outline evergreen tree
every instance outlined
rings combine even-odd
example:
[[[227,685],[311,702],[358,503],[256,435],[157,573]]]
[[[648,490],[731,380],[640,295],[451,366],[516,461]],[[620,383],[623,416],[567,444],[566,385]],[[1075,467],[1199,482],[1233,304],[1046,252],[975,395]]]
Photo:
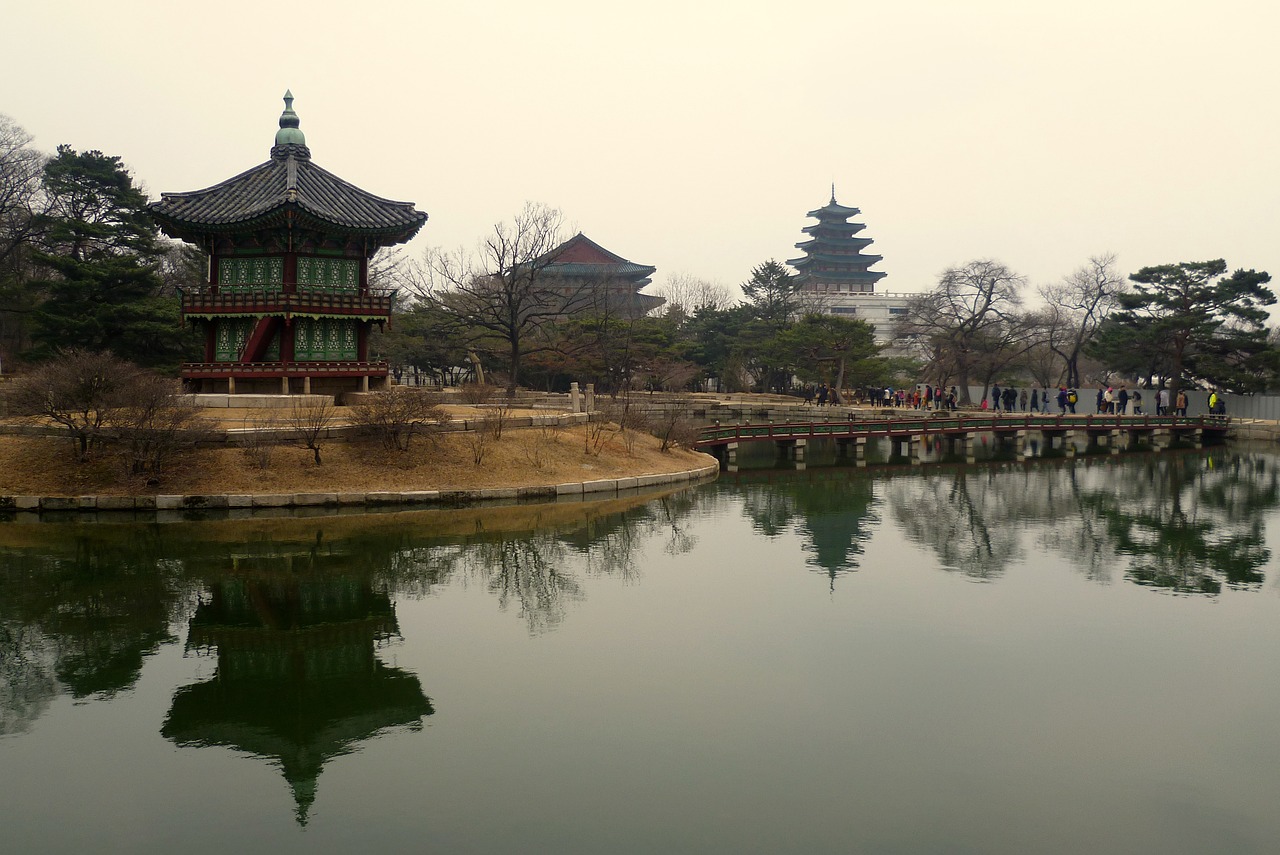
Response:
[[[759,319],[780,327],[786,324],[798,309],[798,294],[800,286],[798,279],[776,260],[769,260],[754,268],[749,279],[741,286],[748,304]]]
[[[1226,277],[1227,263],[1220,259],[1204,262],[1188,262],[1143,268],[1129,277],[1135,286],[1133,292],[1120,295],[1121,310],[1112,314],[1103,325],[1090,352],[1114,367],[1128,367],[1137,353],[1161,375],[1169,379],[1171,396],[1175,396],[1184,379],[1201,381],[1233,391],[1260,391],[1265,385],[1259,366],[1267,351],[1266,309],[1277,300],[1266,284],[1271,279],[1268,273],[1241,269]]]
[[[181,361],[184,340],[179,323],[178,297],[162,295],[163,283],[158,272],[164,249],[157,239],[157,230],[146,209],[146,199],[119,158],[94,151],[79,153],[64,144],[46,165],[42,180],[49,210],[42,217],[43,246],[35,258],[48,274],[33,284],[46,296],[35,314],[37,356],[47,356],[60,347],[73,346],[91,350],[110,350],[122,358],[150,366],[172,368]]]

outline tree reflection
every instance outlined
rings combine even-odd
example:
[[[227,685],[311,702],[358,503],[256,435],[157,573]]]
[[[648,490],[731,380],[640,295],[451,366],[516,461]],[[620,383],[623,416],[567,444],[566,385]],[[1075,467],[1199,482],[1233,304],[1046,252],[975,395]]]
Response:
[[[889,482],[886,492],[896,520],[910,539],[933,549],[943,569],[981,580],[993,580],[1002,575],[1007,564],[1021,553],[1019,526],[1009,524],[1023,509],[1018,506],[1018,499],[1026,493],[1017,487],[1018,478],[991,467],[979,469],[960,469],[950,473],[926,474],[910,479],[899,477]]]
[[[37,550],[10,548],[0,551],[0,673],[4,676],[2,730],[21,729],[35,710],[44,708],[55,684],[76,698],[111,695],[134,686],[145,659],[163,643],[176,640],[170,628],[193,589],[183,583],[152,528],[140,527],[128,537],[91,528],[74,530]]]
[[[146,658],[185,630],[189,650],[217,659],[214,677],[179,689],[163,726],[164,736],[183,746],[223,746],[270,759],[280,767],[293,793],[299,822],[305,823],[323,765],[330,757],[351,751],[386,727],[416,728],[434,709],[414,674],[382,663],[378,652],[400,636],[392,597],[427,597],[441,585],[479,581],[504,611],[517,612],[534,634],[556,628],[584,595],[583,580],[590,575],[638,580],[640,556],[651,542],[660,538],[667,553],[687,552],[695,542],[685,519],[697,506],[690,496],[675,492],[653,498],[304,518],[221,519],[160,524],[54,523],[0,527],[0,734],[24,731],[60,693],[103,698],[135,685]]]
[[[1218,594],[1224,585],[1238,589],[1258,589],[1265,579],[1262,569],[1270,559],[1261,512],[1280,504],[1280,484],[1273,464],[1257,455],[1222,452],[1206,455],[1188,455],[1147,459],[1131,467],[1117,468],[1099,483],[1081,485],[1078,496],[1082,515],[1104,523],[1106,542],[1113,555],[1127,563],[1126,576],[1136,583],[1183,593]]]
[[[1118,569],[1133,583],[1179,592],[1217,594],[1224,585],[1242,590],[1260,587],[1268,558],[1262,512],[1280,505],[1280,484],[1273,460],[1265,456],[1220,450],[1206,454],[1166,454],[1068,463],[1008,464],[894,477],[885,490],[895,519],[911,539],[932,547],[943,568],[986,580],[997,579],[1011,561],[1025,558],[1024,550],[1053,550],[1081,568],[1090,579],[1107,582]]]

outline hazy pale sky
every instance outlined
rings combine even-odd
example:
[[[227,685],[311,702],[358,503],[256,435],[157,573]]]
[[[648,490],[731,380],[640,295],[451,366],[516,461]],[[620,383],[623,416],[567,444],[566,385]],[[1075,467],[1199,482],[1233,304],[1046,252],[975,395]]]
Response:
[[[657,266],[656,284],[678,272],[735,285],[760,261],[794,257],[807,211],[826,203],[833,180],[841,203],[860,207],[887,291],[927,290],[945,267],[983,256],[1000,259],[1038,284],[1055,280],[1100,252],[1116,252],[1125,274],[1147,265],[1223,257],[1230,266],[1268,270],[1280,280],[1280,3],[1162,0],[959,2],[575,2],[169,2],[60,0],[9,4],[3,14],[6,63],[0,105],[47,152],[61,143],[121,156],[151,194],[204,188],[266,160],[288,87],[316,163],[373,193],[414,203],[431,218],[412,246],[470,244],[530,199],[558,207],[575,227],[624,258]]]

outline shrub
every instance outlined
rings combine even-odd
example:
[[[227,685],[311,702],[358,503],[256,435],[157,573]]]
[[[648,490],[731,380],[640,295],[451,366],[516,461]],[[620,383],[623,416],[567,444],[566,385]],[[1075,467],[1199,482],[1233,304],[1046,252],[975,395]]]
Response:
[[[156,479],[180,449],[192,446],[197,436],[191,432],[200,412],[191,397],[182,395],[178,382],[144,371],[139,371],[129,386],[122,391],[121,406],[115,410],[111,422],[110,437],[126,478],[143,476],[150,480]]]
[[[352,421],[362,432],[374,436],[389,450],[408,451],[414,435],[430,436],[449,420],[449,415],[437,404],[434,396],[424,391],[402,388],[395,389],[369,396],[352,408]]]
[[[15,411],[21,415],[44,418],[65,429],[75,448],[78,460],[85,462],[105,442],[107,430],[118,410],[125,405],[126,392],[142,372],[140,368],[110,354],[69,348],[20,378],[15,384],[12,401]]]

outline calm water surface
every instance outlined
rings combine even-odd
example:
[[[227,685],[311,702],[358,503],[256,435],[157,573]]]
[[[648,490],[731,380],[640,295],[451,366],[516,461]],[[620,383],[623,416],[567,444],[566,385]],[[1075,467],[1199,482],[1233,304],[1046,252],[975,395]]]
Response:
[[[1275,852],[1280,838],[1280,593],[1276,561],[1280,460],[1266,452],[1225,451],[959,466],[737,472],[684,492],[603,503],[303,518],[153,522],[0,522],[0,824],[4,851],[595,853],[873,852],[878,853]]]

